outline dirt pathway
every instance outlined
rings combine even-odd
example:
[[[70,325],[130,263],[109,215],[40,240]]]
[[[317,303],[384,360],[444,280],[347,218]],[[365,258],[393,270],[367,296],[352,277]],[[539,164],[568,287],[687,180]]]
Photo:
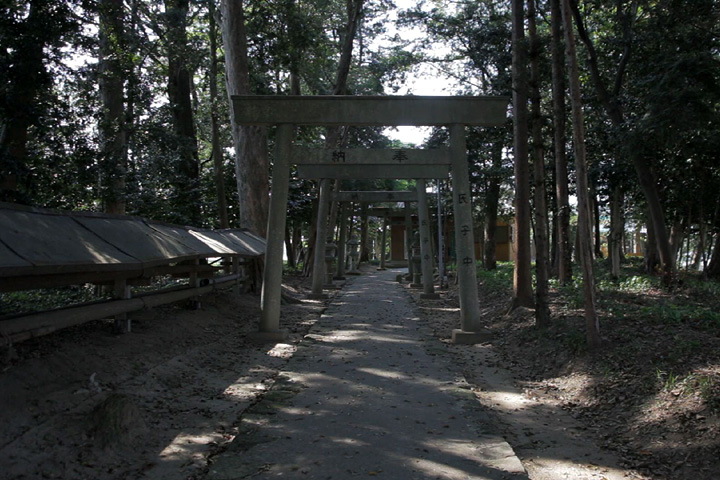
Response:
[[[528,479],[524,469],[507,442],[496,433],[455,365],[437,351],[433,341],[426,336],[406,293],[395,281],[393,272],[375,272],[353,279],[315,325],[264,400],[243,414],[240,432],[227,451],[213,460],[207,479],[273,478],[334,479],[374,476],[391,479]]]

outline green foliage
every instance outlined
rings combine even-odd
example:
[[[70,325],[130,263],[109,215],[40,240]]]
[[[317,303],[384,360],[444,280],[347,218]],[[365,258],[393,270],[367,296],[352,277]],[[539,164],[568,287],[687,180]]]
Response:
[[[571,330],[563,336],[563,342],[566,347],[568,351],[575,355],[579,355],[587,351],[587,341],[585,333],[581,331],[577,330]]]
[[[504,291],[511,290],[513,286],[513,274],[514,264],[511,262],[497,262],[497,268],[493,270],[487,270],[480,264],[478,264],[477,272],[478,280],[482,285],[491,289]]]
[[[555,279],[550,279],[549,284],[550,288],[555,288],[564,305],[571,309],[575,309],[582,308],[584,304],[584,300],[582,288],[582,279],[576,276],[571,280],[573,281],[563,284],[562,284]]]
[[[0,316],[28,313],[54,309],[87,302],[98,299],[95,292],[95,287],[88,285],[22,291],[14,292],[0,293]]]
[[[667,372],[656,368],[656,378],[658,382],[661,386],[661,390],[668,392],[674,389],[678,385],[679,376],[671,371]]]

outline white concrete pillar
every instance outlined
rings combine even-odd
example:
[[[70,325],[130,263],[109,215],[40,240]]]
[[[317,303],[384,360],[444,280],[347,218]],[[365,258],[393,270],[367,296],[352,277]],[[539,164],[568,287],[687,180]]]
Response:
[[[325,282],[325,249],[327,233],[327,222],[329,210],[329,194],[330,180],[325,178],[320,180],[319,191],[319,198],[316,239],[314,253],[313,266],[312,289],[311,294],[307,297],[316,299],[323,298],[323,286]]]

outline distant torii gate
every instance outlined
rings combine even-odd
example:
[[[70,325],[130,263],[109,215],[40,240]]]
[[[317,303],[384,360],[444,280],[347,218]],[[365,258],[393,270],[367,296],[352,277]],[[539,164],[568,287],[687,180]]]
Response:
[[[412,271],[412,265],[410,255],[410,250],[412,229],[410,220],[409,203],[416,203],[418,200],[418,193],[414,190],[409,190],[405,191],[344,191],[334,192],[331,197],[332,201],[341,203],[341,219],[340,243],[338,246],[338,274],[336,278],[342,276],[341,272],[344,262],[344,226],[345,214],[343,205],[350,202],[365,203],[403,203],[405,206],[405,219],[406,239],[404,247],[407,253],[408,266],[410,274]],[[384,255],[381,261],[381,268],[384,267]],[[386,224],[382,229],[385,230]]]
[[[476,343],[482,339],[479,311],[471,200],[464,127],[468,125],[485,126],[499,126],[505,121],[508,98],[498,97],[330,96],[232,96],[236,123],[243,125],[278,125],[275,154],[262,294],[261,298],[262,310],[259,331],[255,338],[270,341],[283,341],[288,333],[279,329],[282,270],[282,257],[291,159],[294,155],[292,143],[295,125],[330,126],[448,126],[450,133],[450,151],[453,187],[453,202],[461,316],[461,329],[453,330],[452,339],[454,343]],[[396,164],[396,178],[442,178],[433,167],[440,167],[429,162],[425,167],[428,175],[419,175],[416,168],[403,172],[408,168]],[[343,178],[379,178],[365,176],[370,166],[352,164]],[[319,171],[307,174],[320,178]]]

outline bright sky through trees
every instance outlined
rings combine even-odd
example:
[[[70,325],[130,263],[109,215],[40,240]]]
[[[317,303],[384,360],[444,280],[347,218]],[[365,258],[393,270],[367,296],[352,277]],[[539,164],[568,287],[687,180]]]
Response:
[[[441,96],[452,95],[457,83],[445,75],[436,67],[426,64],[421,64],[408,73],[406,82],[394,95]],[[397,12],[418,6],[415,0],[395,0],[397,9],[388,13],[389,22],[386,35],[381,38],[380,42],[389,42],[392,37],[398,35],[404,40],[412,41],[422,38],[425,34],[418,28],[397,27]],[[430,134],[430,127],[402,127],[387,128],[386,133],[390,138],[417,145],[422,144]],[[432,53],[438,56],[445,53],[447,46],[437,45]]]

